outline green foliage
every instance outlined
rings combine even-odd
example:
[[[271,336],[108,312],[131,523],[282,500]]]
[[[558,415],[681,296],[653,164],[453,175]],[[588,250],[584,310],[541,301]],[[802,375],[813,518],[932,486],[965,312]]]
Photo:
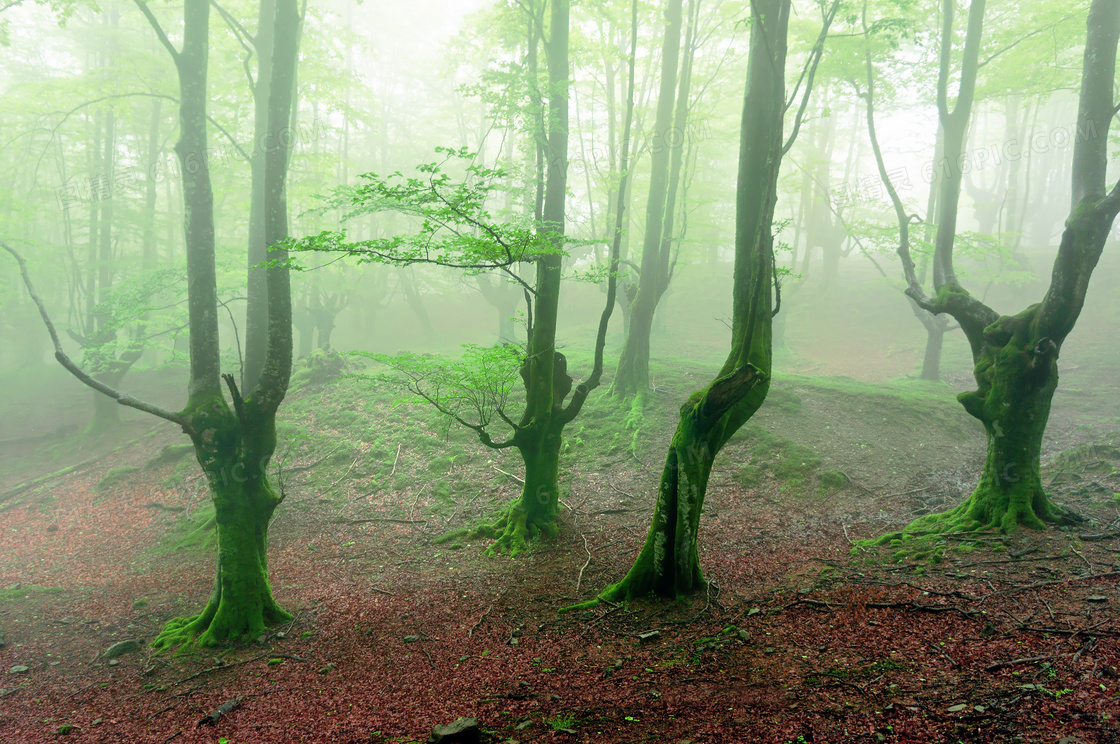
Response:
[[[573,714],[567,713],[559,713],[552,716],[545,721],[553,731],[567,731],[572,729],[578,724],[578,720]]]
[[[121,355],[129,352],[136,353],[145,348],[159,335],[149,329],[155,326],[171,326],[182,319],[177,316],[164,315],[170,310],[180,309],[172,299],[182,296],[185,285],[185,272],[180,269],[168,269],[135,274],[117,282],[102,293],[102,299],[91,310],[97,329],[87,337],[71,331],[71,336],[82,344],[82,367],[93,376],[115,367]]]
[[[544,256],[565,252],[558,247],[566,241],[561,233],[545,229],[525,216],[506,215],[500,220],[493,218],[487,207],[487,201],[508,191],[505,171],[476,164],[470,150],[439,147],[435,150],[444,160],[416,166],[418,175],[407,177],[398,171],[385,178],[375,173],[362,174],[363,185],[337,187],[327,199],[327,209],[343,209],[345,221],[363,215],[390,211],[412,216],[419,221],[416,229],[389,237],[349,242],[346,231],[324,231],[315,236],[291,241],[287,247],[294,252],[322,251],[355,256],[359,263],[374,262],[405,266],[422,262],[476,272],[508,268],[519,262],[532,262]],[[451,165],[463,171],[463,178],[455,178],[444,169]]]
[[[511,344],[496,345],[488,347],[466,344],[462,356],[457,359],[405,352],[396,355],[374,354],[359,351],[355,354],[389,366],[395,372],[369,377],[378,386],[388,385],[404,392],[407,402],[427,402],[443,414],[481,433],[497,419],[510,426],[512,420],[505,411],[519,385],[523,356],[522,348]]]

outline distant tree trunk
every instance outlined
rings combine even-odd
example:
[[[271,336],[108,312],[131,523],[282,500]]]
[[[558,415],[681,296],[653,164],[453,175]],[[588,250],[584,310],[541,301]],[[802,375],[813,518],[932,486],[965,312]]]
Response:
[[[515,324],[513,318],[521,298],[521,292],[512,286],[498,278],[485,274],[479,274],[476,278],[479,291],[489,304],[497,310],[498,330],[498,343],[512,343],[516,341]]]
[[[293,311],[293,324],[299,335],[298,348],[296,354],[297,358],[304,358],[310,354],[314,348],[315,320],[310,307],[309,292],[305,290],[301,302]]]
[[[709,385],[694,392],[682,406],[680,420],[669,448],[660,482],[652,523],[642,550],[624,579],[603,591],[599,599],[614,601],[654,594],[669,598],[685,595],[705,586],[697,548],[699,523],[713,461],[727,441],[760,407],[768,390],[771,359],[773,248],[772,224],[777,196],[777,178],[782,155],[786,44],[790,0],[756,0],[752,4],[751,40],[741,129],[736,211],[736,253],[734,278],[732,349],[717,377]]]
[[[116,331],[106,329],[107,322],[111,320],[104,315],[112,282],[112,247],[114,212],[112,194],[112,175],[114,170],[116,139],[116,123],[113,108],[106,110],[104,129],[104,150],[94,191],[95,208],[100,209],[98,244],[97,277],[97,303],[102,304],[103,310],[91,320],[94,330],[89,339],[90,343],[99,345],[110,344],[116,340]],[[93,391],[93,416],[85,432],[87,436],[95,436],[116,428],[120,425],[119,407],[116,402],[99,393]],[[122,367],[105,354],[98,354],[97,370],[93,378],[117,388],[131,364]]]
[[[435,337],[435,330],[421,294],[418,281],[411,267],[402,268],[398,276],[406,303],[419,322],[423,333],[423,340],[429,342]]]
[[[637,291],[629,308],[626,339],[620,356],[611,393],[618,397],[627,398],[644,395],[649,385],[650,339],[655,311],[668,283],[668,254],[662,250],[662,236],[664,228],[672,149],[670,141],[674,125],[673,116],[682,31],[682,0],[667,0],[665,15],[666,22],[663,40],[660,87],[654,127],[654,138],[657,143],[651,151],[650,182],[647,200],[642,259]]]

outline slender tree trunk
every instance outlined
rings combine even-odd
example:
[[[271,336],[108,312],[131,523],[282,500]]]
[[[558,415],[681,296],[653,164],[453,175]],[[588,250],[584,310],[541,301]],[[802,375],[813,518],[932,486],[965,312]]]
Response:
[[[257,31],[254,40],[257,63],[257,74],[254,89],[254,140],[250,155],[250,208],[248,226],[248,249],[247,253],[248,275],[244,367],[242,371],[242,389],[249,394],[257,384],[263,367],[267,344],[268,327],[267,304],[267,280],[264,270],[252,268],[268,260],[264,221],[265,201],[265,149],[276,146],[276,133],[268,130],[268,98],[271,82],[276,0],[260,0]]]
[[[925,327],[927,338],[920,375],[920,380],[937,381],[941,380],[940,368],[946,324],[935,317],[931,317]]]
[[[615,396],[628,399],[644,395],[649,385],[649,367],[650,337],[657,305],[667,286],[668,261],[662,257],[662,239],[671,166],[673,118],[682,29],[682,0],[667,0],[665,15],[666,21],[663,44],[660,89],[655,121],[654,146],[651,153],[650,185],[647,200],[641,268],[636,295],[629,308],[626,340],[620,355],[612,390]]]
[[[599,598],[612,601],[654,594],[665,597],[679,597],[705,586],[697,549],[698,529],[712,464],[725,443],[760,407],[768,390],[771,358],[773,247],[772,225],[777,195],[777,180],[783,143],[784,77],[790,0],[757,0],[752,5],[751,41],[741,131],[736,210],[736,256],[734,274],[732,349],[718,376],[708,386],[694,392],[686,401],[663,468],[652,523],[642,550],[624,579],[604,591]]]
[[[566,358],[555,349],[563,257],[559,251],[537,259],[532,326],[527,340],[528,354],[520,372],[526,389],[526,407],[512,441],[524,460],[526,476],[520,496],[496,522],[469,531],[469,536],[493,538],[491,552],[507,552],[512,556],[524,550],[527,540],[536,536],[556,536],[559,499],[559,459],[563,427],[569,421],[562,403],[572,388],[572,379],[566,372]],[[566,193],[568,158],[569,0],[552,0],[547,51],[549,86],[547,129],[547,176],[542,193],[541,212],[542,231],[552,234],[558,242],[563,240],[566,217]]]
[[[115,113],[111,108],[106,111],[104,130],[104,153],[101,160],[99,184],[95,191],[95,208],[100,210],[99,225],[97,270],[97,303],[107,303],[112,283],[112,271],[113,267],[112,244],[114,220],[114,203],[112,191],[112,178],[115,165],[116,131]],[[97,436],[120,426],[120,405],[98,392],[93,390],[93,416],[85,432],[86,436]],[[122,365],[106,354],[98,354],[97,370],[93,378],[117,388],[131,365]],[[116,338],[116,332],[105,329],[108,319],[102,315],[93,317],[94,333],[87,339],[95,345],[111,344]]]

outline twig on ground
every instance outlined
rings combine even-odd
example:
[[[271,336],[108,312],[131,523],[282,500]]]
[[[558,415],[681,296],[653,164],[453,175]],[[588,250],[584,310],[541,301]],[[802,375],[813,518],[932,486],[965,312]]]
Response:
[[[324,495],[330,491],[347,477],[360,458],[356,457],[352,462],[343,475],[333,482],[325,489],[320,494]]]
[[[1002,668],[1021,664],[1032,663],[1056,658],[1055,654],[1041,656],[1027,657],[1010,660],[993,662],[984,668],[985,671],[995,671]]]
[[[456,516],[472,504],[482,493],[481,489],[469,500],[463,505],[456,509],[444,524],[449,525]]]
[[[167,687],[174,687],[212,672],[229,669],[256,661],[271,655],[267,653],[263,653],[241,661],[213,666],[171,683]]]
[[[395,473],[398,464],[399,458],[402,448],[402,444],[399,442],[393,464],[389,477],[392,478]]]
[[[579,593],[582,581],[582,578],[584,571],[591,562],[592,556],[587,544],[586,534],[580,533],[583,540],[585,550],[587,553],[587,560],[580,569],[577,580],[576,593]]]
[[[996,593],[1009,596],[1019,592],[1049,586],[1079,581],[1120,576],[1120,571],[1112,571],[1096,574],[1090,574],[1055,580],[1045,581],[1002,590]]]
[[[506,476],[518,483],[520,485],[524,486],[525,482],[523,478],[508,472],[494,466],[494,470],[501,474]]]
[[[326,460],[345,445],[340,445],[333,449],[325,455],[307,465],[283,469],[283,474],[291,476],[290,475],[295,473],[304,472],[312,469]]]
[[[625,492],[618,488],[612,483],[606,484],[613,490],[629,498],[633,498],[632,494]]]
[[[493,601],[482,614],[478,619],[468,630],[468,638],[471,638],[473,636],[473,632],[482,622],[485,617],[489,614],[493,607]]]
[[[846,525],[842,525],[843,531],[844,536],[848,543],[854,546],[859,548],[863,552],[867,552],[867,548],[862,546],[857,546],[849,537]]]

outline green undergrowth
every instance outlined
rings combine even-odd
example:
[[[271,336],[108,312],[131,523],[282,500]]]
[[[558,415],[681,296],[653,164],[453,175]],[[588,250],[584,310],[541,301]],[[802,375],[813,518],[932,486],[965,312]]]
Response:
[[[97,491],[103,493],[115,491],[120,488],[130,483],[134,474],[139,472],[140,468],[128,466],[109,469],[97,483],[95,487]]]
[[[818,451],[777,434],[758,424],[747,424],[734,439],[745,445],[746,457],[740,461],[733,477],[742,486],[748,488],[758,487],[770,479],[775,479],[783,491],[806,495],[826,495],[847,486],[847,477],[839,470],[826,469],[824,461]]]
[[[48,587],[33,585],[22,585],[16,584],[0,590],[0,601],[16,601],[26,599],[33,595],[40,595],[59,594],[64,593],[67,589],[56,587]]]

